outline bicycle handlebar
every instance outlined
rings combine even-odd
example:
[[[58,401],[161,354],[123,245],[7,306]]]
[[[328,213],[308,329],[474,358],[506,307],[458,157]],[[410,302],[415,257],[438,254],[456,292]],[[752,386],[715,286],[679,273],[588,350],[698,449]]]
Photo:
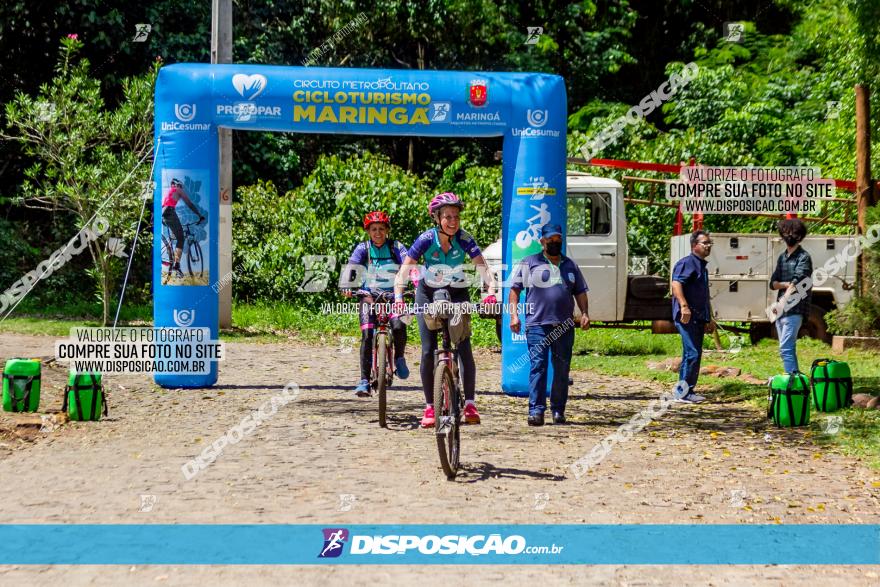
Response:
[[[191,226],[198,226],[203,223],[201,222],[205,222],[208,220],[207,219],[203,217],[204,218],[200,221],[193,222],[187,223],[181,223],[182,228],[187,228]]]
[[[394,296],[393,292],[380,292],[375,294],[368,290],[358,289],[353,291],[354,295],[361,297],[372,296],[375,302],[394,302]],[[414,292],[410,291],[404,291],[403,297],[411,299],[414,297]]]

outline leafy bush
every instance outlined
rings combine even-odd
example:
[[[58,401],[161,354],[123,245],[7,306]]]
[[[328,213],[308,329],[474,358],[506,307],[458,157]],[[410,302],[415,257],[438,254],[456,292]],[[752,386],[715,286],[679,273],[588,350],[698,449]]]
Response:
[[[362,223],[364,213],[377,209],[385,210],[392,219],[392,237],[409,245],[419,233],[427,228],[428,222],[424,207],[431,191],[422,180],[389,163],[385,158],[367,153],[344,160],[334,156],[321,156],[315,169],[302,186],[283,195],[269,182],[239,189],[233,209],[235,232],[234,266],[237,270],[234,293],[237,299],[257,300],[296,301],[314,309],[321,301],[338,300],[337,286],[340,269],[357,243],[365,239]],[[305,275],[304,257],[322,254],[336,259],[326,291],[318,293],[301,292]]]
[[[49,212],[60,223],[68,220],[68,239],[95,217],[106,218],[111,230],[105,237],[115,236],[129,241],[133,236],[141,206],[140,183],[149,176],[149,165],[145,163],[152,151],[152,118],[143,115],[152,111],[154,82],[158,71],[158,61],[147,74],[124,80],[122,84],[123,99],[116,109],[108,109],[101,95],[101,84],[94,76],[88,60],[77,57],[84,45],[74,35],[70,35],[61,41],[55,77],[33,96],[18,91],[13,100],[4,105],[7,133],[0,130],[0,137],[19,143],[27,157],[34,161],[25,171],[25,180],[16,200],[25,207]],[[92,267],[86,271],[103,306],[103,322],[109,322],[111,301],[124,265],[106,249],[104,239],[91,239],[87,245]]]
[[[16,210],[11,220],[0,218],[0,270],[0,292],[5,291],[30,272],[37,270],[40,263],[65,246],[72,236],[70,228],[76,226],[76,219],[70,213],[58,212],[50,216],[46,213],[34,214],[31,219],[23,219],[20,210]],[[88,275],[92,261],[88,253],[84,251],[78,255],[74,255],[62,266],[37,282],[14,310],[14,315],[35,311],[64,302],[68,305],[81,303],[88,304],[96,299],[95,288],[96,280]],[[148,281],[144,286],[145,275],[152,266],[151,258],[152,250],[145,246],[139,246],[125,299],[127,303],[149,304],[151,295]],[[128,260],[113,259],[115,268]],[[3,313],[9,312],[16,303],[12,302]],[[141,236],[141,242],[149,241],[148,237]],[[114,298],[118,295],[118,291],[112,291]]]
[[[11,222],[0,217],[0,241],[5,245],[0,248],[0,288],[5,289],[21,278],[24,273],[33,269],[39,261],[37,248],[29,246],[23,235],[27,232],[27,224]]]
[[[501,225],[501,190],[500,167],[464,169],[464,159],[460,159],[447,169],[438,187],[433,189],[423,180],[392,164],[384,157],[366,153],[344,160],[336,156],[321,156],[315,169],[300,187],[282,195],[270,181],[239,189],[233,209],[235,227],[234,264],[235,271],[234,294],[237,299],[251,301],[264,300],[296,302],[314,309],[321,301],[338,300],[337,286],[340,270],[355,246],[366,238],[362,225],[363,216],[370,210],[382,209],[390,215],[392,223],[391,236],[409,246],[419,234],[431,226],[426,209],[430,197],[439,191],[452,190],[463,197],[467,203],[461,225],[474,235],[480,245],[485,246],[497,239]],[[324,254],[337,260],[326,291],[316,294],[301,291],[306,274],[305,257]]]
[[[501,233],[502,207],[502,170],[500,165],[492,167],[469,167],[466,158],[462,157],[446,168],[435,192],[452,191],[462,198],[466,205],[461,217],[463,226],[474,238],[481,247],[485,247],[498,239]]]

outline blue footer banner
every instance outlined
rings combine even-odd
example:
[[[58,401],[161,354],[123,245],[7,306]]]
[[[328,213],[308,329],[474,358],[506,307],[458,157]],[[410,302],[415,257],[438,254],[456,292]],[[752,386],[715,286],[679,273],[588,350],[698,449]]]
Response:
[[[95,525],[33,524],[0,526],[0,564],[422,564],[854,564],[880,564],[880,525],[361,525]]]

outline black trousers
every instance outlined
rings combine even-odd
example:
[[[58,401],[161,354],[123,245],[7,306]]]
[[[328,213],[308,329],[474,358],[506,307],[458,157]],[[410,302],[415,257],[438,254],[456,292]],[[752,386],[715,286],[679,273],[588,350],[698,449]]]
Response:
[[[375,335],[376,314],[371,311],[371,304],[361,301],[359,305],[359,314],[362,336],[360,349],[361,379],[369,379],[372,366],[372,358]],[[391,318],[390,323],[395,357],[404,357],[407,336],[405,324],[399,318]]]
[[[423,314],[419,313],[417,317],[421,342],[421,357],[420,372],[423,390],[427,405],[433,405],[434,367],[434,358],[438,345],[438,331],[429,331]],[[475,396],[476,367],[472,352],[470,337],[458,343],[457,347],[462,366],[462,379],[466,400],[473,400]],[[422,305],[432,302],[435,289],[425,285],[422,279],[417,287],[415,299],[417,305]],[[451,301],[455,303],[469,302],[468,288],[457,288],[451,287],[447,288],[450,293]]]

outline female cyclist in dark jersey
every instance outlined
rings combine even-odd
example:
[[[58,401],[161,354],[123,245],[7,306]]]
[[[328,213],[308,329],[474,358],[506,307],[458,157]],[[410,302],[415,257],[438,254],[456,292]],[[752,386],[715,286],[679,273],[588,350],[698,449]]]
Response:
[[[175,177],[171,182],[171,187],[162,202],[162,222],[172,233],[175,244],[174,252],[169,272],[174,271],[177,278],[183,278],[180,263],[185,237],[183,229],[176,211],[176,205],[182,199],[185,203],[199,218],[199,223],[204,222],[204,217],[188,196],[182,182]]]
[[[495,283],[479,248],[472,236],[460,228],[460,213],[464,206],[461,200],[453,193],[447,192],[435,196],[428,205],[428,211],[436,226],[420,235],[410,248],[395,282],[395,302],[401,301],[403,288],[413,266],[423,258],[427,276],[420,279],[416,291],[416,305],[423,305],[433,301],[433,294],[438,289],[448,289],[452,303],[469,302],[468,280],[458,281],[464,272],[462,268],[468,257],[477,268],[489,291],[484,303],[495,303]],[[426,406],[421,423],[422,428],[433,426],[435,421],[433,390],[434,361],[438,332],[428,329],[423,313],[417,313],[422,349],[420,371]],[[469,337],[459,342],[457,347],[463,368],[462,378],[466,402],[464,417],[466,423],[480,424],[480,417],[475,404],[475,389],[476,369]],[[441,277],[431,268],[448,270],[449,275]]]

